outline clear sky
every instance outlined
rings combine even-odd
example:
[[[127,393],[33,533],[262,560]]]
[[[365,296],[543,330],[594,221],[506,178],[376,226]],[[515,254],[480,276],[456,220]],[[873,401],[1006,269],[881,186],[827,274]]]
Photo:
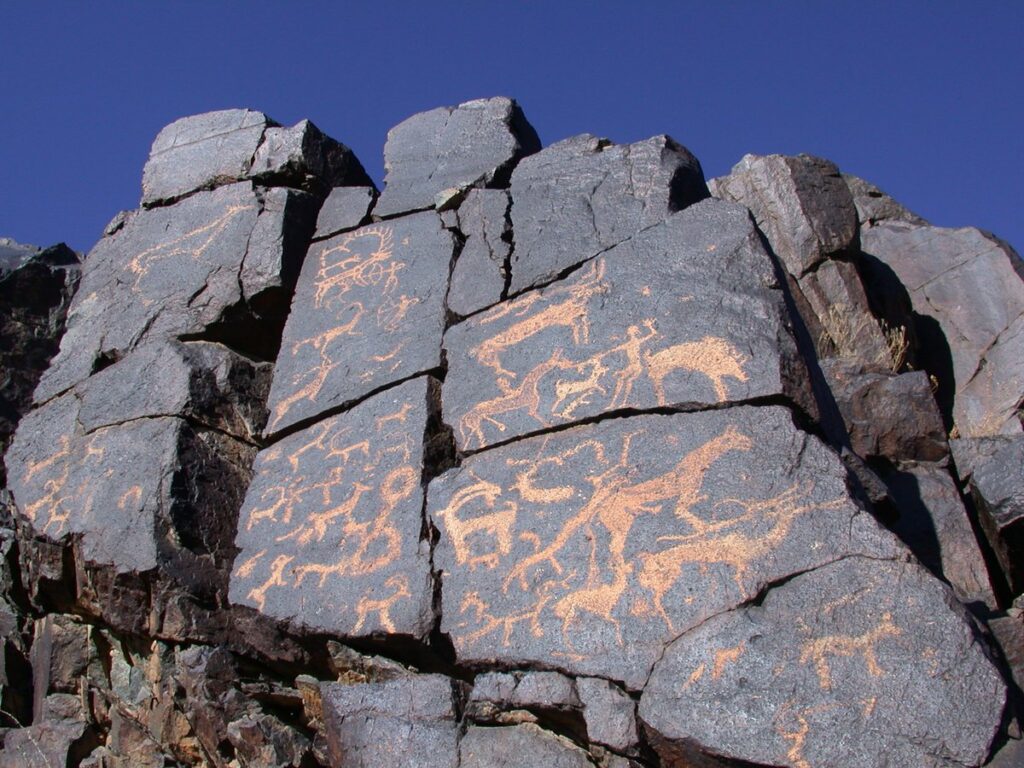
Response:
[[[415,112],[485,96],[506,95],[517,98],[545,144],[585,131],[624,143],[667,132],[698,155],[708,177],[724,174],[745,152],[818,154],[875,183],[936,225],[981,227],[993,231],[1021,250],[1024,245],[1024,2],[824,2],[674,2],[549,0],[545,2],[217,2],[57,2],[1,0],[0,13],[0,235],[44,246],[63,240],[78,250],[90,249],[116,211],[138,206],[142,165],[160,127],[183,115],[230,107],[255,107],[285,125],[306,118],[353,148],[379,185],[383,175],[382,151],[387,129]]]

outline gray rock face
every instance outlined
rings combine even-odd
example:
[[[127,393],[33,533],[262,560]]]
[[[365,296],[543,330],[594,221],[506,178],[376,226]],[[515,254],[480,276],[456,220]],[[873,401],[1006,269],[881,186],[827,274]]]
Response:
[[[298,186],[326,184],[330,186],[371,184],[359,162],[347,147],[325,136],[307,120],[283,129],[262,113],[244,109],[231,109],[182,118],[165,127],[154,140],[144,171],[142,205],[149,206],[176,199],[195,191],[251,178],[270,183]]]
[[[5,485],[5,472],[2,459],[20,418],[30,408],[33,391],[51,359],[57,352],[71,298],[80,280],[79,256],[62,244],[44,250],[0,237],[0,340],[0,370],[4,371],[0,379],[0,486]]]
[[[621,752],[631,751],[637,747],[638,735],[636,719],[636,704],[626,693],[609,681],[597,678],[577,678],[576,687],[583,704],[588,739]]]
[[[333,235],[343,231],[353,229],[367,222],[370,209],[377,195],[374,187],[358,186],[356,187],[336,187],[330,191],[320,210],[314,237],[318,239]]]
[[[625,682],[627,689],[638,690],[666,642],[710,616],[750,599],[768,582],[857,552],[894,553],[893,541],[862,516],[847,495],[840,463],[816,441],[795,429],[785,408],[732,408],[724,411],[617,419],[518,442],[473,456],[429,484],[428,510],[441,534],[434,561],[443,574],[442,631],[449,633],[460,659],[467,663],[513,666],[534,663]]]
[[[367,395],[378,388],[441,366],[441,339],[445,322],[444,302],[454,245],[452,235],[443,229],[436,213],[427,212],[359,229],[313,245],[302,270],[291,313],[286,324],[268,404],[271,412],[267,430],[271,434]]]
[[[991,607],[996,606],[984,559],[966,510],[947,468],[925,463],[885,472],[884,480],[900,512],[899,519],[890,527],[906,543],[925,566],[948,581],[959,598],[966,603],[979,601]]]
[[[585,752],[574,745],[567,739],[545,731],[535,725],[527,723],[503,728],[484,728],[471,726],[461,740],[459,754],[459,768],[516,768],[520,766],[544,766],[548,768],[593,768],[593,764]]]
[[[953,415],[961,437],[974,437],[1021,433],[1020,409],[1024,385],[1024,263],[1010,247],[976,229],[949,229],[892,223],[871,227],[862,234],[862,248],[889,267],[905,287],[917,313],[936,320],[948,343],[955,388]],[[964,296],[985,296],[985,301],[965,301]]]
[[[187,342],[169,341],[146,345],[133,354],[93,375],[77,388],[76,395],[80,401],[78,420],[86,433],[137,419],[165,416],[183,416],[249,441],[257,439],[267,418],[265,404],[273,365],[266,363],[257,363],[221,345],[208,342]]]
[[[709,200],[683,211],[588,263],[565,280],[500,305],[451,328],[444,337],[450,375],[444,389],[444,411],[461,451],[471,451],[524,434],[616,410],[733,402],[766,395],[785,394],[801,399],[792,370],[800,370],[795,344],[789,333],[771,265],[747,213],[736,205]]]
[[[423,496],[420,481],[423,470],[423,438],[436,382],[422,376],[374,397],[348,411],[281,440],[257,456],[253,477],[240,516],[236,545],[240,551],[231,580],[230,601],[253,607],[262,613],[311,630],[346,636],[364,636],[383,632],[424,637],[433,626],[432,587],[428,542],[421,539]]]
[[[1024,590],[1024,436],[954,440],[954,455],[961,478],[969,482],[969,488],[979,514],[979,521],[1015,595]]]
[[[511,187],[515,247],[512,259],[510,291],[516,293],[554,278],[567,269],[590,258],[709,195],[700,164],[691,153],[666,135],[628,145],[617,145],[587,134],[561,141],[520,162],[512,174]]]
[[[470,188],[500,186],[506,183],[511,169],[519,158],[537,151],[540,147],[539,140],[516,103],[506,97],[469,101],[456,107],[444,107],[415,115],[390,130],[384,152],[386,170],[385,188],[374,210],[375,217],[388,217],[404,212],[433,207],[444,208]]]
[[[747,154],[732,170],[729,176],[716,179],[715,195],[746,205],[751,211],[789,273],[798,278],[830,256],[848,251],[855,246],[858,226],[857,214],[852,196],[837,167],[829,161],[806,155],[793,157],[778,155],[759,156]]]
[[[893,462],[908,460],[939,461],[949,453],[943,422],[933,396],[927,374],[922,371],[894,374],[879,370],[864,369],[860,364],[837,360],[823,360],[821,367],[841,413],[849,435],[852,449],[863,458],[883,457]]]
[[[194,571],[185,577],[202,581],[202,571],[224,566],[223,555],[230,546],[234,512],[241,500],[255,449],[219,433],[199,430],[176,417],[141,418],[115,427],[101,427],[87,433],[78,426],[78,401],[69,393],[26,415],[7,455],[12,491],[19,508],[37,532],[56,540],[75,534],[82,536],[82,552],[89,562],[113,566],[118,573],[148,571],[161,566],[172,569],[191,560]]]
[[[861,226],[867,227],[880,223],[890,221],[901,221],[917,225],[928,225],[927,221],[909,210],[873,184],[858,177],[845,173],[841,175],[851,192]]]
[[[447,302],[448,308],[456,314],[465,316],[496,303],[502,298],[506,282],[507,262],[511,252],[511,229],[508,215],[510,200],[505,190],[471,190],[458,210],[458,227],[466,239],[452,272]]]
[[[113,235],[102,239],[84,263],[81,287],[72,303],[61,349],[37,387],[36,402],[42,402],[82,381],[107,362],[118,359],[147,341],[200,334],[229,323],[240,308],[247,308],[250,333],[262,309],[293,286],[303,254],[295,248],[296,234],[310,230],[315,201],[304,193],[282,189],[261,192],[246,182],[196,194],[173,206],[150,210],[136,215]]]
[[[442,675],[420,675],[385,682],[350,685],[328,684],[321,686],[325,727],[331,764],[340,768],[455,768],[459,765],[459,729],[456,712],[454,682]]]
[[[860,767],[893,765],[974,766],[984,761],[999,723],[1006,695],[1004,684],[960,615],[944,606],[950,600],[943,587],[921,568],[909,563],[882,563],[851,557],[800,576],[769,592],[762,605],[717,616],[675,641],[655,668],[640,703],[640,715],[665,763],[696,752],[763,765]]]

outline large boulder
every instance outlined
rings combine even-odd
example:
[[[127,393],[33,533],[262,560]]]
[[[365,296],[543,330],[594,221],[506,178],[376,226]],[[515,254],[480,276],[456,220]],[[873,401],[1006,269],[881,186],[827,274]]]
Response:
[[[466,102],[455,107],[443,107],[412,116],[389,131],[384,151],[387,173],[384,190],[374,209],[375,217],[390,217],[401,213],[432,207],[442,208],[458,200],[470,188],[505,186],[516,161],[540,149],[539,139],[516,103],[510,99],[499,97]]]
[[[629,238],[641,230],[709,196],[699,161],[686,149],[666,135],[627,145],[620,145],[586,134],[561,141],[522,161],[512,174],[511,187],[515,247],[512,257],[510,290],[514,293],[554,279],[568,269]]]

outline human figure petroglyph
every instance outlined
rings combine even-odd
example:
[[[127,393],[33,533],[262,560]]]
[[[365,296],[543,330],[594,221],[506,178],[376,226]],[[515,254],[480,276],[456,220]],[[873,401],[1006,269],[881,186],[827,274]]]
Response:
[[[596,258],[582,273],[578,282],[551,290],[545,298],[568,296],[564,300],[547,306],[532,314],[528,312],[538,297],[532,296],[524,301],[512,301],[508,306],[486,314],[481,320],[482,324],[494,321],[509,314],[523,318],[472,348],[469,353],[481,364],[492,369],[496,374],[513,380],[517,374],[504,368],[499,357],[504,350],[521,343],[548,328],[563,327],[570,329],[575,346],[589,342],[589,330],[588,305],[591,298],[603,291],[604,260]]]
[[[503,379],[498,380],[499,387],[503,390],[502,394],[490,400],[479,402],[463,415],[459,422],[459,427],[463,442],[467,448],[482,447],[488,443],[484,431],[484,424],[491,424],[500,432],[505,432],[506,424],[495,417],[508,413],[525,409],[528,414],[536,420],[541,428],[549,425],[540,413],[541,396],[540,385],[543,378],[549,373],[556,370],[566,370],[576,366],[564,356],[561,348],[555,350],[548,360],[535,366],[523,379],[516,388]]]
[[[707,377],[711,382],[719,402],[728,400],[728,391],[723,379],[730,378],[744,383],[749,379],[743,367],[748,360],[729,341],[711,336],[706,336],[699,341],[679,343],[654,353],[644,350],[644,360],[648,376],[654,388],[658,404],[667,405],[664,384],[666,377],[677,371],[694,371]]]
[[[361,597],[356,607],[357,621],[352,633],[357,633],[362,630],[370,614],[376,613],[383,629],[388,632],[395,632],[396,628],[389,613],[400,599],[411,597],[406,577],[402,575],[395,575],[385,581],[385,586],[392,588],[392,594],[383,599],[371,598],[365,595]]]
[[[847,657],[862,656],[868,673],[874,677],[880,677],[885,673],[877,661],[875,646],[883,638],[900,636],[903,632],[894,624],[891,612],[884,612],[878,625],[872,629],[859,635],[832,634],[807,640],[802,645],[799,659],[802,664],[812,663],[818,676],[820,686],[822,690],[832,690],[831,670],[828,658],[832,656]]]
[[[446,507],[438,512],[437,516],[443,521],[446,533],[451,540],[459,564],[468,565],[473,571],[479,564],[492,569],[499,563],[501,557],[509,554],[512,547],[512,529],[515,523],[518,509],[516,503],[508,499],[501,508],[496,508],[496,501],[503,491],[499,485],[481,479],[473,475],[475,482],[462,488],[454,494]],[[473,543],[470,539],[480,534],[486,534],[494,537],[495,551],[475,555],[471,553]],[[462,519],[459,514],[468,504],[478,508],[480,504],[491,511]]]
[[[659,541],[680,542],[663,551],[640,555],[641,567],[637,582],[652,592],[656,609],[671,631],[675,628],[664,607],[664,597],[681,576],[684,565],[691,564],[702,568],[712,564],[721,564],[732,568],[734,583],[741,594],[747,595],[747,572],[751,565],[774,551],[788,535],[797,518],[813,511],[842,508],[842,499],[817,503],[802,503],[813,490],[813,483],[809,481],[802,484],[797,483],[774,497],[763,500],[729,499],[717,502],[716,508],[730,503],[738,506],[744,511],[735,517],[713,521],[705,521],[687,509],[676,514],[691,525],[691,533],[659,537]]]

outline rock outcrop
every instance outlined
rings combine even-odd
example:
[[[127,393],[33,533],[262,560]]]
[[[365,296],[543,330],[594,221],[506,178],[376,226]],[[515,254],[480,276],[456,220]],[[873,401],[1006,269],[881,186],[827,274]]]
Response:
[[[259,112],[233,110],[181,119],[159,133],[144,172],[141,209],[118,215],[88,257],[0,242],[6,487],[0,496],[0,766],[429,767],[878,766],[1009,766],[1019,751],[1024,676],[1022,446],[1024,267],[1010,247],[979,231],[935,229],[871,185],[816,157],[746,156],[729,176],[706,183],[698,159],[667,135],[623,146],[586,134],[543,148],[516,102],[498,97],[415,115],[388,133],[386,187],[379,195],[352,152],[305,121],[284,129]]]

